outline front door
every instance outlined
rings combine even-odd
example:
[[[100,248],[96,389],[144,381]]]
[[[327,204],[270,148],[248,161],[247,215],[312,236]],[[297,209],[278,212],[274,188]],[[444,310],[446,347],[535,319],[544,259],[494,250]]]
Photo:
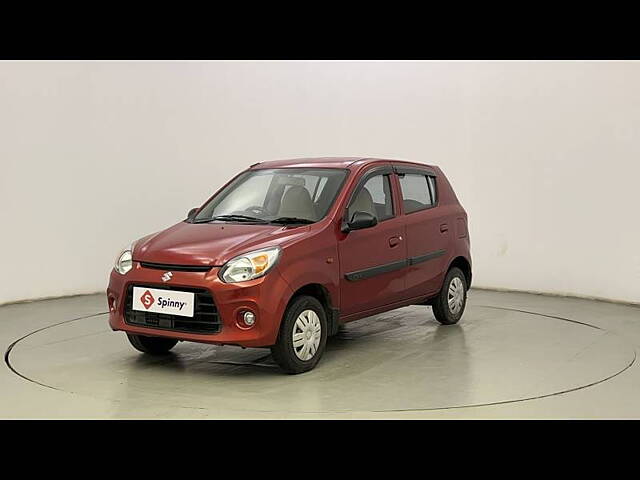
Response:
[[[365,229],[349,231],[338,242],[341,272],[341,314],[346,315],[363,312],[401,300],[405,289],[406,245],[403,219],[398,215],[397,195],[393,194],[395,187],[392,177],[393,173],[390,167],[377,167],[365,173],[352,193],[345,215],[346,219],[351,219],[357,210],[374,215],[378,221],[377,225]]]

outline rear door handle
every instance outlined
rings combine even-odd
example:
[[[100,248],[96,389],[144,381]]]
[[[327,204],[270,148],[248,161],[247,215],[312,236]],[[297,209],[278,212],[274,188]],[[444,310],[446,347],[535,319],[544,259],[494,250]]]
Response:
[[[398,245],[402,240],[402,236],[395,236],[390,238],[389,239],[389,246],[392,248]]]
[[[440,232],[443,233],[444,233],[448,231],[448,225],[445,223],[444,223],[440,225]]]

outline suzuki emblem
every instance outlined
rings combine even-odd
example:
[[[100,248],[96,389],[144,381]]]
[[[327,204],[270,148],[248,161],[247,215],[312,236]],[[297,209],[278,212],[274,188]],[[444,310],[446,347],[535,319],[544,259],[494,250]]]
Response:
[[[161,277],[164,282],[171,280],[173,273],[169,271],[170,272],[165,272]]]

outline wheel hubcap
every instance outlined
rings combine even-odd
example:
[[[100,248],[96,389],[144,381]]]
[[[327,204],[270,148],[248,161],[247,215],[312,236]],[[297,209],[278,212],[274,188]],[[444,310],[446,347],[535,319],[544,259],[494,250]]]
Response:
[[[321,337],[321,325],[319,317],[313,310],[304,310],[298,317],[295,322],[292,335],[294,352],[300,360],[307,361],[313,358],[319,346]]]
[[[462,307],[464,300],[464,287],[461,279],[455,276],[450,283],[448,291],[448,303],[450,312],[455,315],[459,313]]]

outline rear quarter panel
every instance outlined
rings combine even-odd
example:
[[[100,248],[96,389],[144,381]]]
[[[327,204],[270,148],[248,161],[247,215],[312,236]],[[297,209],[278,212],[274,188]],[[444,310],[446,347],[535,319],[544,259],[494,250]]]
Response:
[[[446,265],[440,284],[444,279],[444,275],[455,258],[462,256],[472,265],[470,250],[470,239],[468,225],[468,216],[464,208],[459,201],[451,184],[442,170],[438,167],[434,167],[439,177],[438,188],[438,192],[442,207],[446,206],[446,214],[448,223],[450,226],[450,235],[446,258]]]

